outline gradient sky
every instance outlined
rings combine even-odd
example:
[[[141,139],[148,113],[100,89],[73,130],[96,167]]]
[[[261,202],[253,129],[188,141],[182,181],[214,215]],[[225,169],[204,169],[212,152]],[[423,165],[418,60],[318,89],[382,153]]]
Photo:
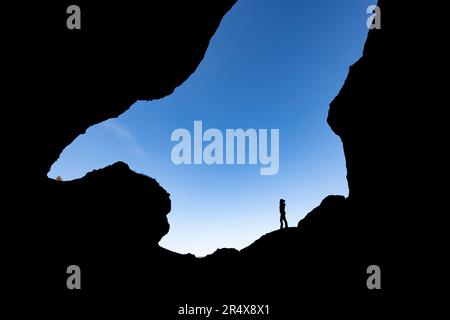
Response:
[[[126,162],[133,170],[155,178],[171,194],[172,210],[169,215],[170,231],[159,244],[164,247],[177,252],[202,256],[224,247],[244,248],[264,234],[279,227],[278,199],[286,199],[287,220],[293,227],[328,194],[348,194],[344,156],[340,139],[332,133],[326,122],[329,103],[336,96],[346,77],[349,66],[360,57],[367,33],[366,8],[375,1],[353,0],[309,0],[241,0],[225,17],[213,39],[204,59],[194,74],[170,96],[160,100],[136,102],[130,110],[118,118],[106,121],[91,128],[65,149],[60,158],[52,167],[48,177],[62,176],[65,181],[81,177],[93,169],[101,168],[120,160]],[[224,132],[228,128],[280,128],[280,170],[275,176],[260,176],[259,165],[187,165],[175,166],[171,160],[171,150],[175,143],[170,140],[172,131],[178,128],[186,128],[193,132],[193,120],[202,120],[204,129],[217,128]]]

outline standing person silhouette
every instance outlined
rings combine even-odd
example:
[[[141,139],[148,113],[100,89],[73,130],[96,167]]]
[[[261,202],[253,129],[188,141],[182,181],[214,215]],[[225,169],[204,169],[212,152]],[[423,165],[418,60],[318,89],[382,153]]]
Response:
[[[285,201],[284,199],[280,199],[279,205],[280,217],[280,229],[283,229],[283,223],[286,229],[287,227],[288,229],[288,223],[286,218],[285,205]]]

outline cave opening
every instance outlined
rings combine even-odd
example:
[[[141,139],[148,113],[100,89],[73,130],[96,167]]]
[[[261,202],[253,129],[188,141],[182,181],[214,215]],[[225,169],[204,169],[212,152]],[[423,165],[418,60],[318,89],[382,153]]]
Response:
[[[348,68],[361,54],[367,31],[365,23],[367,3],[361,0],[356,6],[354,1],[328,2],[328,6],[291,1],[281,4],[274,0],[263,1],[241,1],[226,15],[210,44],[204,59],[192,76],[169,96],[156,101],[138,101],[126,112],[116,119],[110,119],[90,128],[65,149],[48,174],[52,178],[61,177],[65,181],[82,177],[91,170],[105,167],[117,161],[124,161],[133,170],[156,179],[171,195],[172,209],[169,215],[170,231],[159,244],[173,251],[203,256],[223,247],[243,248],[265,233],[278,228],[278,200],[286,199],[287,218],[292,226],[330,194],[348,195],[344,154],[340,140],[331,130],[326,122],[329,104],[338,93],[347,75]],[[195,120],[201,120],[213,127],[224,131],[228,128],[276,128],[280,131],[279,170],[274,176],[260,176],[258,167],[246,165],[236,166],[212,166],[206,165],[178,166],[171,161],[171,133],[178,128],[190,127]]]

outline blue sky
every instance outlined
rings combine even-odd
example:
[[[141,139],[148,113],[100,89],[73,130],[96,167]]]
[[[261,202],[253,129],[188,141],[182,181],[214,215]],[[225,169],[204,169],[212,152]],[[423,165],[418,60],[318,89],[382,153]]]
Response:
[[[106,166],[120,160],[126,162],[134,170],[155,178],[171,194],[172,211],[169,215],[170,231],[160,243],[163,247],[182,253],[191,252],[201,257],[223,247],[243,248],[264,234],[279,227],[278,199],[286,199],[287,220],[293,226],[328,194],[348,194],[344,156],[341,143],[328,126],[326,120],[329,104],[337,94],[345,79],[350,65],[360,57],[366,36],[367,6],[376,2],[359,0],[317,0],[313,1],[241,0],[225,17],[212,41],[204,59],[194,74],[170,96],[160,100],[136,102],[130,110],[118,118],[106,121],[91,128],[66,148],[49,173],[50,177],[62,176],[64,180],[79,178],[91,170]],[[175,165],[171,160],[171,150],[176,143],[171,141],[171,133],[178,128],[185,128],[193,132],[193,122],[201,119],[204,128],[230,129],[239,128],[272,128],[280,130],[280,166],[278,174],[271,176],[260,176],[259,165]]]

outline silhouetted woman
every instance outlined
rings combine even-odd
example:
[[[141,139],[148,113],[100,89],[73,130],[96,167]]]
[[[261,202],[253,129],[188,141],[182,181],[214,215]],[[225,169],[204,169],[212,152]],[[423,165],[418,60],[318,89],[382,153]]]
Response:
[[[285,201],[284,199],[280,199],[279,207],[280,215],[280,229],[283,229],[283,223],[286,229],[287,227],[288,229],[288,224],[287,222],[285,208]]]

